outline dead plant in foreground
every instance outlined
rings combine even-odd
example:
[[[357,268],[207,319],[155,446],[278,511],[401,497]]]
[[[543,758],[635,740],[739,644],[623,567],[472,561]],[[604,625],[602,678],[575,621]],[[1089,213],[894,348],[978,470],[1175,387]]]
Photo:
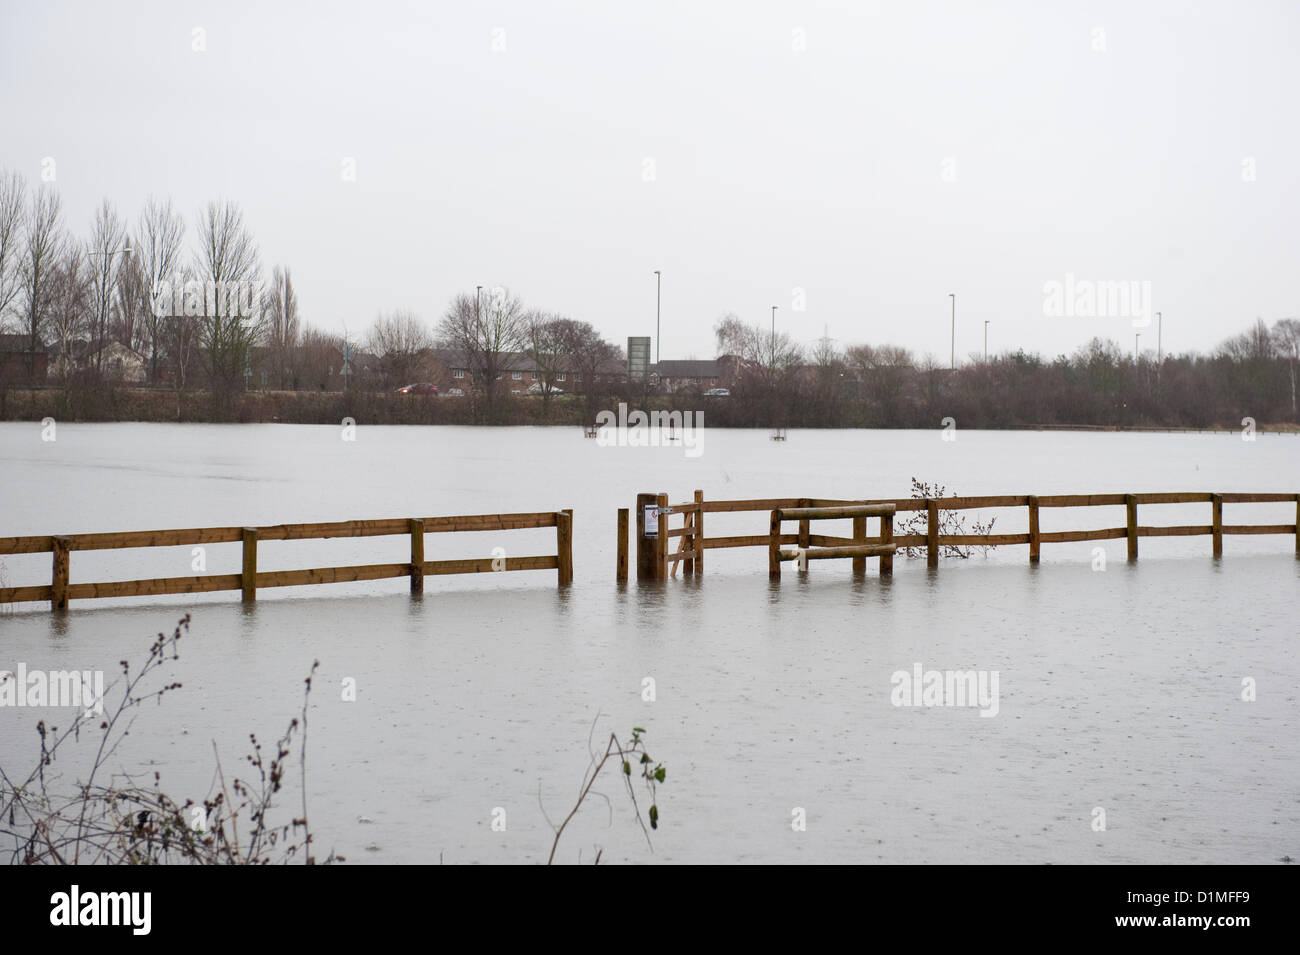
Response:
[[[961,511],[945,510],[941,506],[938,511],[939,535],[987,535],[991,532],[997,518],[990,518],[985,524],[971,518],[968,528],[967,517]],[[925,510],[909,512],[909,516],[903,519],[895,531],[895,536],[916,535],[926,536],[928,529],[928,516]],[[945,487],[937,484],[931,485],[911,477],[912,492],[911,497],[915,499],[941,499],[949,495]],[[973,555],[973,547],[946,544],[940,546],[940,556],[966,559]],[[925,556],[926,548],[924,544],[901,547],[900,551],[910,558]],[[995,545],[976,545],[986,556],[988,548]]]
[[[553,864],[558,846],[565,829],[591,794],[597,778],[608,763],[615,761],[621,766],[622,776],[638,822],[652,851],[653,846],[640,811],[632,781],[634,765],[640,768],[640,778],[644,781],[649,797],[648,821],[651,829],[657,829],[659,816],[656,800],[657,784],[665,782],[666,770],[662,764],[654,762],[646,751],[643,738],[646,730],[635,726],[627,742],[620,742],[616,734],[611,733],[603,755],[591,746],[598,714],[589,736],[588,747],[591,761],[583,777],[577,801],[558,827],[547,817],[555,832],[555,836],[546,865]],[[599,849],[593,863],[598,865],[602,856]],[[542,803],[539,782],[539,805]],[[603,799],[603,794],[593,793]]]
[[[0,841],[7,842],[10,864],[150,864],[257,865],[298,861],[314,864],[306,805],[306,712],[317,661],[306,678],[301,715],[292,719],[269,755],[261,743],[250,733],[249,774],[227,782],[218,756],[216,764],[217,791],[201,803],[178,803],[161,790],[161,775],[155,771],[151,785],[141,786],[130,775],[109,773],[108,764],[129,732],[138,707],[181,688],[180,682],[170,682],[148,692],[144,682],[179,658],[179,641],[188,631],[191,616],[185,615],[170,635],[158,634],[143,665],[133,670],[128,660],[121,661],[122,699],[101,714],[92,709],[75,713],[65,730],[38,722],[40,753],[35,768],[19,780],[0,765]],[[80,739],[82,732],[101,734],[86,777],[67,788],[52,767],[69,738]],[[296,736],[299,744],[301,815],[277,825],[271,818]],[[323,863],[343,860],[331,852]]]

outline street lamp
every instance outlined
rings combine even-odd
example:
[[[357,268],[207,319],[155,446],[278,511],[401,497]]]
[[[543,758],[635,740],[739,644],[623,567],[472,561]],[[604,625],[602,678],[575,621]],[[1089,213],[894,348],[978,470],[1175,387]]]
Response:
[[[991,320],[984,320],[984,360],[986,364],[988,360],[988,327]]]
[[[1158,363],[1162,363],[1162,312],[1157,312],[1158,344]]]
[[[1140,331],[1135,334],[1135,363],[1140,360]]]
[[[950,361],[950,369],[955,369],[955,293],[949,293],[949,296],[952,301],[952,339]]]
[[[656,365],[658,365],[660,358],[660,326],[661,304],[661,274],[660,270],[655,270],[656,280],[656,334],[655,338],[656,348]]]

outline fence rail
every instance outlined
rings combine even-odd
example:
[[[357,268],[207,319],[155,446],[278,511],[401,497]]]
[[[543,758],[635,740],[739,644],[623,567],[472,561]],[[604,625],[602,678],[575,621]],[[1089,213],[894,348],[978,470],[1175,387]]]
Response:
[[[658,533],[647,536],[639,522],[637,535],[638,579],[662,579],[676,575],[679,563],[688,575],[702,573],[707,550],[746,547],[772,548],[773,543],[820,547],[860,546],[859,539],[812,534],[806,518],[800,520],[799,533],[706,537],[705,514],[782,511],[787,519],[805,509],[839,508],[866,505],[893,505],[896,512],[926,512],[925,533],[895,534],[891,541],[899,548],[925,548],[928,567],[937,567],[942,547],[1028,545],[1030,562],[1038,563],[1043,544],[1126,539],[1128,559],[1137,560],[1140,538],[1211,536],[1213,557],[1221,557],[1224,536],[1296,535],[1296,555],[1300,558],[1300,494],[1292,492],[1173,492],[1031,495],[1003,495],[849,500],[805,498],[783,498],[707,501],[698,489],[692,502],[669,506],[667,494],[640,494],[637,500],[637,518],[640,522],[645,506],[658,507]],[[942,511],[1025,507],[1028,515],[1027,533],[973,534],[940,533]],[[1082,508],[1087,507],[1125,507],[1125,526],[1046,532],[1040,530],[1040,511],[1044,508]],[[1296,503],[1296,523],[1283,524],[1226,524],[1223,520],[1224,504]],[[1189,525],[1138,524],[1138,507],[1149,504],[1210,504],[1210,523]],[[616,570],[617,580],[627,580],[627,526],[621,522],[619,547],[623,557]],[[681,527],[671,528],[668,521],[679,514],[685,516]],[[679,538],[678,550],[669,552],[669,539]]]
[[[255,600],[258,589],[410,577],[412,593],[422,593],[424,577],[501,571],[556,570],[560,586],[572,582],[572,509],[550,512],[449,516],[274,525],[255,527],[221,527],[0,538],[0,555],[52,553],[51,584],[0,588],[0,604],[50,601],[52,610],[66,609],[69,600],[240,590],[245,601]],[[78,551],[214,544],[242,543],[241,573],[82,583],[70,582],[71,552]],[[397,536],[410,536],[411,558],[410,562],[258,571],[259,544],[270,541]],[[424,536],[431,533],[474,532],[556,527],[556,551],[554,555],[473,558],[430,561],[424,560]]]

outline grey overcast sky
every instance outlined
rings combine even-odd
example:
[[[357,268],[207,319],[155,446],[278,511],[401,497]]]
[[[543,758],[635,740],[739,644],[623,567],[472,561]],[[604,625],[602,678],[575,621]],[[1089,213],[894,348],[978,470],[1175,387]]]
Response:
[[[766,327],[774,303],[778,328],[807,343],[828,332],[840,345],[893,343],[948,361],[951,292],[956,294],[958,358],[981,351],[984,320],[990,320],[990,351],[1021,347],[1054,357],[1098,334],[1133,348],[1133,319],[1045,315],[1045,283],[1064,280],[1150,282],[1152,310],[1163,311],[1165,351],[1208,350],[1253,322],[1300,314],[1297,274],[1300,210],[1300,2],[692,2],[280,3],[0,2],[0,164],[39,184],[43,160],[51,156],[69,227],[87,237],[95,204],[107,196],[132,223],[148,195],[171,196],[191,227],[207,199],[236,199],[260,247],[264,268],[291,266],[308,323],[361,334],[380,310],[409,307],[433,324],[456,292],[504,284],[533,306],[590,321],[621,346],[629,334],[655,334],[655,269],[663,270],[662,357],[712,357],[714,322],[727,311]],[[343,177],[345,159],[355,160],[355,182]]]

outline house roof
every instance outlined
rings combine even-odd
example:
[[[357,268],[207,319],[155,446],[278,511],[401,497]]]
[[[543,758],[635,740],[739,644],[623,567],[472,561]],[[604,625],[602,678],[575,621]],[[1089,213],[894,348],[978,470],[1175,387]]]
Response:
[[[717,359],[702,360],[692,359],[682,360],[663,360],[651,365],[651,372],[658,374],[660,378],[718,378],[722,376],[722,369]]]
[[[26,352],[29,348],[30,337],[25,334],[10,334],[0,334],[0,351],[9,352]],[[39,338],[37,344],[37,351],[45,351],[45,345]]]

